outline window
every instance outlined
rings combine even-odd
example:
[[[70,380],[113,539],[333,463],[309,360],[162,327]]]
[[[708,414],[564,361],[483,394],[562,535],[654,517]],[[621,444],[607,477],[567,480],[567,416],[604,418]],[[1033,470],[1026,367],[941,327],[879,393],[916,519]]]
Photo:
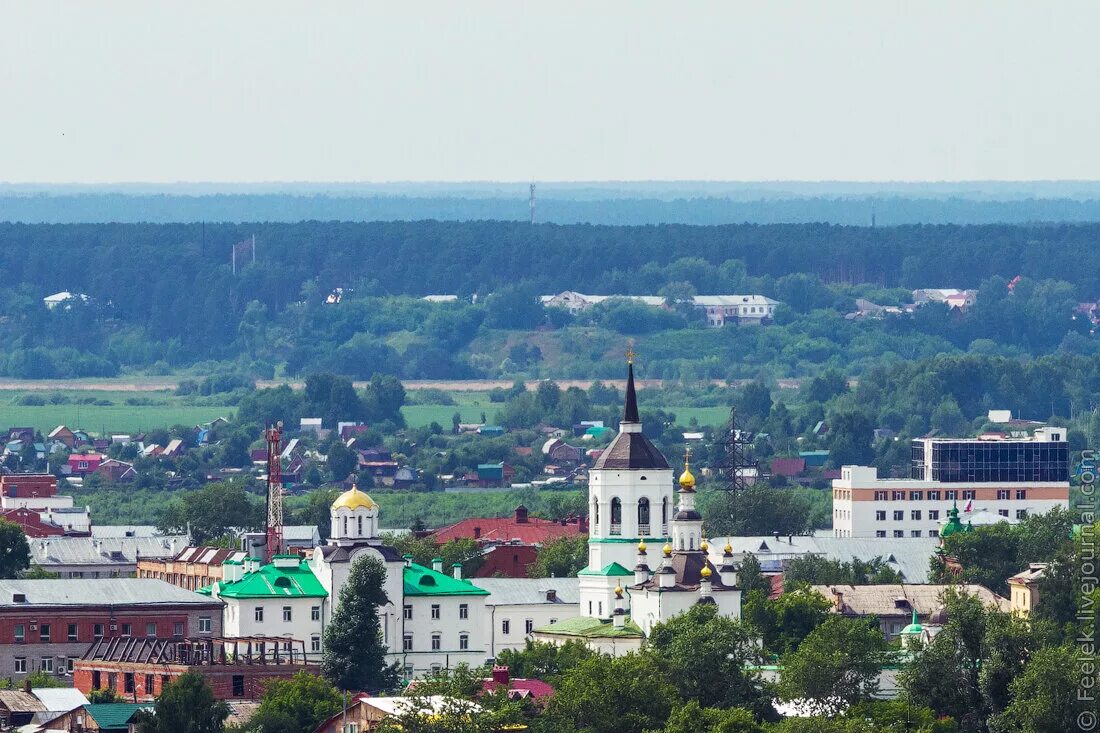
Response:
[[[896,490],[892,492],[892,500],[905,500],[905,492],[903,491]]]
[[[184,622],[174,622],[173,627],[173,636],[177,638],[182,638],[184,635]]]
[[[911,510],[911,519],[915,521],[921,520],[922,516],[922,510]]]
[[[54,670],[54,660],[52,656],[50,657],[42,657],[40,663],[40,670],[43,672],[52,674]]]
[[[1022,520],[1027,518],[1027,509],[1020,509],[1016,511],[1016,518]]]
[[[945,490],[945,500],[958,500],[958,490]]]
[[[510,634],[510,619],[502,619],[502,634],[506,635]]]
[[[875,512],[875,519],[878,521],[886,521],[886,511],[880,510]]]
[[[146,624],[146,637],[156,637],[157,633],[157,628],[155,622],[150,622]]]
[[[1009,515],[1009,510],[1005,509],[1002,509],[998,510],[998,515],[1004,517],[1008,517]]]
[[[885,538],[886,536],[886,531],[884,530],[877,530],[875,534],[876,538]]]
[[[909,500],[923,500],[923,491],[909,491]]]
[[[408,652],[413,650],[413,634],[404,634],[403,639],[403,651]]]
[[[928,490],[928,499],[931,501],[939,501],[941,498],[941,492],[938,490]]]
[[[264,622],[264,610],[262,606],[258,606],[254,608],[254,620],[257,622]]]
[[[78,628],[77,624],[68,624],[67,633],[67,640],[71,642],[78,641]]]
[[[896,521],[902,521],[904,517],[904,512],[901,510],[897,510],[893,512],[893,519]]]
[[[894,530],[893,533],[893,537],[896,538],[900,538],[904,537],[904,531],[902,530]]]
[[[212,618],[208,616],[204,616],[199,618],[199,633],[212,633]]]
[[[928,515],[929,520],[937,521],[939,518],[940,513],[939,510],[929,510]]]
[[[155,678],[153,674],[146,674],[144,681],[144,689],[146,694],[149,695],[153,694],[155,691]]]
[[[284,606],[282,609],[282,617],[284,622],[292,622],[292,607],[288,606]]]
[[[437,651],[441,649],[441,634],[437,633],[433,633],[431,637],[431,648],[433,651]]]
[[[1027,496],[1027,492],[1026,489],[1016,489],[1016,500],[1026,500]]]
[[[912,530],[911,533],[911,537],[918,538],[922,536],[922,531],[920,530]]]
[[[51,636],[51,624],[40,624],[40,642],[46,643],[52,641]]]
[[[319,621],[321,617],[321,610],[320,606],[312,606],[311,609],[311,621]]]
[[[122,629],[121,634],[124,637],[128,637],[132,635],[132,624],[128,623],[124,623],[121,628]]]
[[[525,619],[525,634],[529,634],[533,633],[533,629],[534,623],[532,619]]]
[[[232,686],[233,696],[237,698],[243,698],[245,695],[244,675],[232,675]]]
[[[964,490],[962,499],[967,500],[971,500],[975,499],[976,495],[976,490]]]
[[[1005,500],[1009,499],[1010,495],[1010,491],[1006,489],[1002,489],[997,491],[997,500]]]
[[[93,631],[93,635],[95,639],[102,639],[104,635],[104,624],[94,624]]]
[[[465,651],[469,649],[469,635],[465,633],[461,633],[459,637],[459,648],[461,651]]]
[[[592,601],[588,601],[588,615],[590,616],[592,615],[593,607]]]
[[[439,620],[441,616],[440,605],[438,604],[431,604],[431,619],[435,620]]]
[[[610,534],[615,535],[621,535],[622,507],[621,501],[618,497],[612,498],[611,507],[611,523]]]
[[[311,652],[321,652],[321,639],[320,635],[315,634],[311,636]]]
[[[413,620],[413,607],[410,605],[404,605],[403,610],[403,616],[404,620]]]
[[[25,657],[15,657],[14,662],[14,672],[19,673],[27,673],[27,661]]]
[[[16,624],[14,627],[14,637],[15,643],[25,643],[25,624]]]
[[[468,619],[468,610],[469,612],[468,604],[463,603],[459,605],[459,619]]]
[[[442,669],[442,665],[438,663],[434,663],[430,666],[430,670],[433,675],[440,673]]]
[[[929,537],[938,537],[939,535],[939,530],[937,529],[932,529],[930,530],[929,531]]]
[[[71,675],[73,673],[76,657],[67,657],[64,661],[64,671]]]
[[[554,618],[550,618],[549,620],[549,624],[552,624],[550,625],[557,623],[558,619]]]
[[[874,491],[874,500],[879,501],[883,501],[887,500],[889,495],[887,491]]]

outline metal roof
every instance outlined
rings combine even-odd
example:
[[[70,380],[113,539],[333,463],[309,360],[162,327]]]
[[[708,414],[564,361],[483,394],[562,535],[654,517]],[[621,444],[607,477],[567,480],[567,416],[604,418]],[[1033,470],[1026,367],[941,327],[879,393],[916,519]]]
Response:
[[[53,537],[29,541],[32,564],[47,568],[59,565],[104,565],[135,564],[139,558],[148,559],[164,559],[172,557],[188,544],[188,538],[182,534],[158,537]]]
[[[156,579],[122,578],[96,578],[92,579],[34,579],[0,580],[0,609],[25,608],[52,606],[101,606],[105,604],[120,605],[198,604],[203,606],[222,605],[209,598]],[[13,599],[18,595],[25,596],[25,601],[17,602]]]
[[[554,577],[552,578],[471,578],[469,582],[491,593],[486,600],[486,606],[513,605],[576,605],[579,600],[579,578]],[[548,601],[546,593],[551,590],[555,591],[555,601]]]
[[[33,688],[31,693],[41,701],[47,711],[66,712],[87,704],[88,700],[78,689],[60,687],[58,688]]]
[[[928,583],[929,561],[939,543],[939,538],[933,537],[911,538],[860,538],[825,536],[792,536],[789,541],[787,535],[781,535],[777,540],[773,535],[743,537],[714,537],[709,540],[713,558],[720,556],[723,546],[728,542],[732,546],[734,555],[739,557],[745,554],[754,554],[762,563],[768,559],[781,560],[810,555],[817,555],[831,560],[850,562],[854,557],[866,562],[880,556],[892,568],[901,573],[907,583]]]

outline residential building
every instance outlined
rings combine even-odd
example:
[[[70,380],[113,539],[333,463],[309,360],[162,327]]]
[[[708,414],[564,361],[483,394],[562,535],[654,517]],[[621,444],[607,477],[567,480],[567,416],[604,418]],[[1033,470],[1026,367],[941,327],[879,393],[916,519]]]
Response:
[[[489,593],[485,601],[485,611],[480,619],[483,637],[487,640],[486,655],[495,659],[503,649],[522,650],[528,640],[534,639],[534,630],[578,616],[579,580],[575,578],[511,578],[485,577],[472,579],[473,584]]]
[[[222,635],[221,603],[156,580],[136,579],[71,579],[67,580],[0,580],[0,677],[20,679],[37,670],[57,676],[71,675],[74,662],[97,640],[122,638],[181,639],[189,635],[216,637]]]
[[[437,542],[441,544],[454,539],[472,538],[483,544],[506,543],[517,540],[522,543],[542,545],[550,541],[564,537],[576,537],[585,535],[588,529],[587,522],[582,518],[575,518],[571,521],[556,521],[532,517],[525,506],[519,505],[515,510],[512,516],[499,518],[469,518],[434,531],[431,536]]]
[[[977,584],[939,585],[884,584],[880,585],[811,585],[810,589],[832,602],[831,612],[850,617],[874,617],[878,622],[881,630],[888,640],[895,638],[913,621],[914,614],[923,622],[931,624],[939,620],[935,616],[944,609],[944,597],[946,593],[955,592],[976,597],[988,608],[1004,612],[1009,610],[1008,600]]]
[[[171,558],[140,558],[137,568],[137,577],[158,579],[188,590],[197,591],[223,579],[224,575],[224,562],[229,561],[241,562],[248,555],[244,551],[215,547],[187,547]]]
[[[44,731],[63,731],[67,733],[131,733],[133,718],[140,711],[152,711],[154,707],[151,703],[102,703],[98,704],[86,704],[65,713],[60,714],[41,724]]]
[[[1039,581],[1045,576],[1049,563],[1030,563],[1028,569],[1009,578],[1007,582],[1010,590],[1010,607],[1012,612],[1025,618],[1029,616],[1040,600],[1038,589]]]
[[[75,448],[77,440],[75,432],[64,425],[58,425],[48,434],[47,439],[50,441],[56,441],[62,443],[70,450]]]
[[[107,457],[101,453],[95,452],[87,453],[75,453],[70,455],[68,461],[68,466],[69,474],[83,477],[95,472]]]
[[[761,295],[699,295],[691,298],[690,303],[696,309],[703,312],[708,326],[721,327],[729,323],[735,324],[756,325],[767,323],[774,317],[775,308],[781,303]],[[539,296],[544,307],[563,308],[573,313],[581,312],[597,304],[613,299],[626,300],[654,307],[667,307],[667,300],[664,296],[644,295],[595,295],[583,294],[573,291],[565,291],[556,295]]]
[[[49,537],[29,542],[32,565],[57,574],[63,579],[96,578],[127,578],[136,576],[139,562],[143,559],[153,561],[171,558],[187,545],[188,539],[185,535],[140,537]]]
[[[476,703],[466,700],[441,696],[411,697],[373,697],[367,694],[361,694],[354,697],[345,709],[333,715],[318,726],[313,733],[368,733],[377,729],[386,716],[406,715],[417,710],[426,717],[445,710],[458,710],[465,709],[475,713],[481,709]]]
[[[527,579],[529,575],[529,568],[536,562],[540,546],[533,544],[527,544],[516,540],[511,542],[487,546],[482,552],[481,556],[482,562],[473,575],[478,578],[506,578]]]
[[[50,474],[9,474],[0,476],[0,511],[6,512],[17,509],[23,509],[36,512],[41,523],[58,527],[64,535],[85,536],[90,533],[90,510],[86,507],[75,507],[73,497],[58,495],[57,478]],[[28,526],[35,523],[28,518]],[[47,536],[54,533],[46,532]]]
[[[909,479],[880,479],[875,467],[843,466],[840,478],[833,481],[833,533],[839,537],[868,537],[889,538],[937,536],[950,508],[962,505],[965,517],[981,510],[1010,519],[1022,519],[1031,514],[1046,513],[1056,506],[1067,507],[1069,498],[1069,452],[1064,428],[1040,428],[1028,439],[955,439],[923,438],[912,441],[912,462]]]

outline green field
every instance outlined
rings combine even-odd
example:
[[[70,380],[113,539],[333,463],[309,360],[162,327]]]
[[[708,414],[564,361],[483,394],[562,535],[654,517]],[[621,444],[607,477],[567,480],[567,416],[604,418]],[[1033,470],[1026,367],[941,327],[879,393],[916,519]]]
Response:
[[[26,392],[7,391],[0,393],[0,427],[19,426],[33,427],[44,434],[61,424],[99,434],[118,432],[132,433],[179,424],[194,425],[210,421],[220,416],[229,416],[235,409],[230,405],[197,406],[185,404],[182,399],[166,393],[142,393],[83,391],[58,392],[34,394],[47,398],[52,394],[62,394],[70,398],[70,403],[36,406],[16,404]],[[76,401],[88,398],[110,401],[111,405],[79,404]],[[126,405],[126,399],[148,399],[158,404],[140,405]]]

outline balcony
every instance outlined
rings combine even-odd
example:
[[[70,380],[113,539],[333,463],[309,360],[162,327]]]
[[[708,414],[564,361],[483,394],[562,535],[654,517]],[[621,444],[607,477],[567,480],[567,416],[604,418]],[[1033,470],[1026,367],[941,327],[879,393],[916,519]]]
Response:
[[[646,537],[650,536],[651,527],[649,523],[639,523],[638,528],[638,533],[640,537]]]
[[[662,523],[661,528],[662,526],[661,532],[662,536],[668,536],[668,523]]]
[[[614,536],[622,534],[622,527],[621,523],[611,523],[610,528],[610,534]]]

